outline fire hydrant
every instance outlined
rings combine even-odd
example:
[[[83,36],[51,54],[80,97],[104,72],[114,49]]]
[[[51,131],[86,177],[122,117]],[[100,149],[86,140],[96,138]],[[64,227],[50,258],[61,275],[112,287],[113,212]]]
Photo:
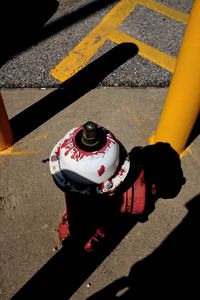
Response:
[[[125,148],[115,137],[109,130],[89,120],[87,123],[78,127],[71,129],[54,147],[50,155],[50,171],[57,186],[65,193],[66,205],[66,210],[59,227],[59,236],[61,241],[65,240],[69,236],[74,239],[82,242],[85,250],[90,251],[94,250],[94,244],[106,236],[105,224],[108,224],[116,213],[122,213],[126,212],[134,214],[140,214],[144,212],[146,187],[144,180],[144,174],[141,168],[133,180],[130,166],[131,164],[129,155]],[[131,176],[131,184],[126,183]]]

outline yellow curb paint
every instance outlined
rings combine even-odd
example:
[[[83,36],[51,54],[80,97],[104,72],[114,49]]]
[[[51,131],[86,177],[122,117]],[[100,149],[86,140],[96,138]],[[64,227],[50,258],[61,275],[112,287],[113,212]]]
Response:
[[[144,43],[128,35],[117,30],[120,25],[133,10],[137,5],[141,5],[166,16],[179,22],[186,24],[188,20],[188,15],[182,12],[152,0],[121,0],[101,21],[73,50],[69,52],[68,56],[63,59],[57,66],[50,71],[50,74],[59,81],[63,82],[68,79],[82,69],[87,64],[103,45],[107,39],[116,43],[127,42],[135,42],[139,48],[139,54],[160,66],[171,72],[173,72],[176,61],[175,58]]]
[[[9,155],[14,156],[18,156],[35,155],[37,152],[38,154],[38,151],[32,150],[28,150],[16,151],[15,148],[16,148],[18,144],[17,143],[13,146],[10,146],[10,147],[4,150],[0,151],[0,156],[5,156]],[[49,134],[50,133],[44,133],[46,134],[42,134],[35,136],[37,137],[32,138],[32,140],[37,141],[43,140],[47,138]],[[20,142],[20,146],[22,147],[26,147],[31,142]]]
[[[149,60],[162,67],[171,72],[173,72],[175,67],[176,62],[176,58],[165,53],[142,42],[137,39],[130,36],[123,32],[117,31],[110,33],[110,39],[111,41],[119,44],[119,43],[128,42],[136,44],[138,46],[139,50],[138,54],[143,57]]]
[[[19,151],[15,151],[15,148],[12,146],[7,149],[0,152],[0,156],[5,156],[9,155],[16,156],[20,156],[29,155],[36,154],[36,151],[30,150]]]

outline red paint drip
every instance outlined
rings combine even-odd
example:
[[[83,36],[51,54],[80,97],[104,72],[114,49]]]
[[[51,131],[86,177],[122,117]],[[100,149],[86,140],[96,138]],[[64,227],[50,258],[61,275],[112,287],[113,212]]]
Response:
[[[102,175],[105,171],[105,166],[103,165],[102,164],[99,170],[97,170],[99,176],[103,176]]]

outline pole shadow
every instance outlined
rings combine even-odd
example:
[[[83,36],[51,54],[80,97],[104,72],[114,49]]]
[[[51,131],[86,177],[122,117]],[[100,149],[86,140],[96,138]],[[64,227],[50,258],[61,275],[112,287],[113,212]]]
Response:
[[[155,202],[159,197],[151,197],[147,191],[147,202],[153,202],[146,206],[143,216],[124,214],[114,212],[115,216],[106,214],[104,221],[110,226],[110,231],[107,238],[101,246],[96,251],[89,253],[83,250],[78,241],[69,237],[64,240],[62,249],[55,255],[20,289],[12,299],[15,300],[30,299],[52,299],[65,300],[70,298],[80,286],[115,248],[126,235],[135,225],[138,222],[144,222],[148,220],[148,215],[153,212]],[[147,188],[151,186],[152,182],[148,177],[151,172],[154,183],[161,184],[161,188],[159,188],[159,196],[164,195],[173,195],[175,197],[179,192],[184,181],[180,160],[178,154],[171,148],[169,144],[163,143],[159,143],[151,146],[132,148],[134,149],[130,155],[131,163],[131,170],[128,176],[130,181],[132,176],[134,176],[136,166],[140,167],[142,162],[146,174]],[[171,186],[170,176],[164,187],[161,179],[166,172],[170,172],[171,175],[180,179],[176,181],[176,187]],[[98,299],[102,299],[105,294],[105,299],[114,299],[108,288],[100,292],[100,295],[93,295]],[[82,219],[91,224],[91,215],[82,210],[83,215]],[[153,162],[156,163],[157,155],[160,157],[159,166],[153,170],[148,170]],[[113,208],[115,204],[110,204],[108,210],[106,204],[103,208],[108,212],[113,213]],[[125,279],[125,285],[131,285],[132,274],[130,277]],[[114,290],[119,289],[118,285],[114,284]],[[120,191],[114,199],[120,196]],[[119,283],[124,282],[124,278]],[[98,218],[103,217],[100,214]],[[82,222],[81,226],[85,226]],[[169,191],[164,191],[165,188]]]
[[[20,52],[30,46],[36,42],[36,38],[44,25],[52,16],[56,11],[58,7],[59,3],[57,0],[32,0],[28,1],[24,0],[16,1],[6,0],[2,0],[0,5],[1,17],[1,53],[0,64],[1,66],[10,58],[14,55]]]
[[[7,60],[25,50],[31,46],[40,42],[46,39],[77,22],[89,16],[115,2],[118,0],[100,0],[93,1],[79,8],[75,11],[68,13],[61,17],[59,17],[55,20],[48,23],[47,22],[55,13],[59,6],[59,2],[56,0],[28,0],[30,1],[22,0],[18,1],[2,0],[0,6],[0,11],[2,12],[1,23],[2,32],[1,37],[1,49],[0,66],[6,63]]]
[[[199,279],[198,275],[200,264],[200,254],[199,231],[200,221],[199,217],[200,209],[200,193],[186,204],[188,212],[184,219],[157,249],[151,254],[149,256],[133,265],[128,276],[127,277],[123,277],[109,285],[102,290],[91,296],[86,300],[94,300],[107,299],[111,300],[118,299],[124,300],[140,298],[141,299],[156,299],[177,297],[178,299],[187,297],[189,299],[198,299],[200,294],[199,287]]]
[[[66,81],[61,84],[59,88],[26,109],[11,119],[10,122],[12,128],[15,141],[16,143],[18,141],[34,130],[61,111],[88,92],[98,86],[99,82],[105,78],[109,74],[129,59],[134,57],[138,51],[138,47],[132,43],[123,43],[116,46],[105,54],[88,65]]]

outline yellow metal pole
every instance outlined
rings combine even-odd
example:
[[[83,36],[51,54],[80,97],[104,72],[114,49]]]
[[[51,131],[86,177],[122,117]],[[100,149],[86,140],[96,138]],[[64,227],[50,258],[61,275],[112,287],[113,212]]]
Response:
[[[184,35],[180,51],[178,57],[175,69],[168,92],[165,103],[153,142],[161,141],[170,143],[173,148],[180,154],[185,148],[188,139],[200,111],[200,0],[195,0]]]
[[[13,136],[10,124],[5,107],[3,101],[1,94],[0,92],[0,151],[5,149],[12,145],[13,143]]]

